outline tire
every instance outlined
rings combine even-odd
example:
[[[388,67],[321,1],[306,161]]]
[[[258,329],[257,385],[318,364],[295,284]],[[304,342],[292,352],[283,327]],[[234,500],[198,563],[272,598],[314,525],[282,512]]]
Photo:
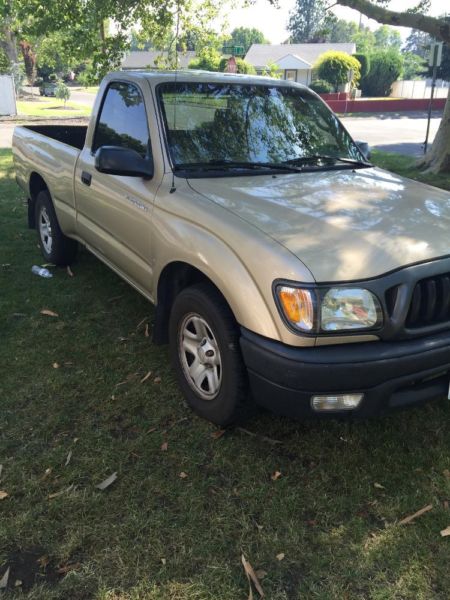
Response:
[[[69,238],[63,234],[59,225],[51,198],[48,190],[43,190],[37,196],[35,206],[35,220],[39,245],[45,260],[59,266],[65,266],[71,264],[75,258],[78,245],[76,241]]]
[[[175,299],[169,320],[169,338],[171,359],[180,386],[188,404],[196,414],[218,425],[225,426],[237,421],[242,415],[246,405],[248,384],[246,371],[240,351],[238,327],[231,311],[221,295],[211,286],[203,283],[194,285],[182,291]]]

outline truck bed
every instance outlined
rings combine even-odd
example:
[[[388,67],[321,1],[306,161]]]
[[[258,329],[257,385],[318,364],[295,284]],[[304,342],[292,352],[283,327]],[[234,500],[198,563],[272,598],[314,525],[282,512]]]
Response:
[[[78,149],[78,150],[82,150],[84,146],[87,130],[87,126],[77,125],[31,125],[29,126],[23,126],[24,128],[56,140]]]

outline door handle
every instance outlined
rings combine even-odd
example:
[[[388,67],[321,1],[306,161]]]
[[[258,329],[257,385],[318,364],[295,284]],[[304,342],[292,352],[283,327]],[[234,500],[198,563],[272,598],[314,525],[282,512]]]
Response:
[[[83,171],[82,170],[81,176],[81,180],[85,185],[90,186],[91,184],[92,176],[89,172]]]

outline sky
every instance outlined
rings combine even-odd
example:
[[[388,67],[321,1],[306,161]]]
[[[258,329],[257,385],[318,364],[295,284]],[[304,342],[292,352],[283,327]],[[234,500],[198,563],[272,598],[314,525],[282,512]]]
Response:
[[[268,0],[256,0],[254,4],[248,8],[236,9],[228,14],[228,26],[225,30],[230,31],[239,26],[254,27],[262,31],[267,39],[272,43],[281,43],[286,40],[289,34],[286,28],[289,17],[289,13],[295,5],[295,0],[279,0],[279,8],[277,9],[271,6]],[[449,0],[432,0],[429,15],[436,16],[446,13],[450,13]],[[360,14],[352,9],[342,7],[334,7],[330,9],[340,18],[359,22]],[[406,10],[416,5],[419,0],[393,0],[388,7],[394,10]],[[363,16],[362,23],[376,29],[379,24]],[[406,28],[398,28],[404,40],[408,35],[410,30]]]

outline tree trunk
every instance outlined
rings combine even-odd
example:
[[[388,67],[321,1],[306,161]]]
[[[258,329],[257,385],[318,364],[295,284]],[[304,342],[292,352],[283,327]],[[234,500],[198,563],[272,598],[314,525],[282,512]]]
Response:
[[[36,77],[36,55],[32,48],[31,44],[25,40],[22,40],[19,45],[22,51],[23,56],[26,75],[29,83],[32,88],[32,95],[33,93],[33,88]]]
[[[434,173],[450,173],[450,87],[442,119],[434,141],[431,147],[423,158],[418,163],[420,167]]]
[[[11,63],[15,65],[18,61],[17,49],[15,36],[12,30],[6,25],[1,31],[3,39],[0,42],[0,47],[2,47]]]

